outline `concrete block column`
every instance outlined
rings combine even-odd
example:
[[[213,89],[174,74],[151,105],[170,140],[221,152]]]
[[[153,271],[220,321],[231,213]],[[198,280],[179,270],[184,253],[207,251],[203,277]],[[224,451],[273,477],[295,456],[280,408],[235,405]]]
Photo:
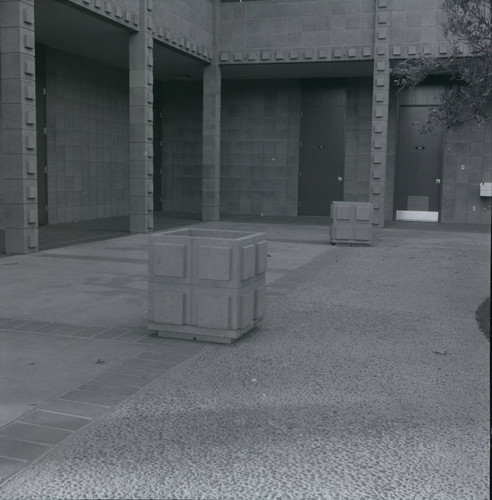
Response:
[[[370,187],[369,199],[373,206],[373,225],[384,227],[384,220],[385,187],[386,177],[387,155],[388,120],[389,111],[390,69],[389,47],[390,35],[390,0],[375,0],[375,33],[374,56],[373,99],[372,110]]]
[[[1,130],[3,147],[1,166],[3,172],[5,215],[5,248],[7,253],[30,253],[38,250],[37,164],[36,151],[36,112],[34,0],[0,0],[0,66],[2,114]]]
[[[221,100],[221,72],[220,67],[216,64],[212,64],[204,69],[203,90],[203,147],[202,166],[202,218],[204,221],[215,220],[219,220],[220,216],[220,130]]]
[[[153,27],[152,14],[153,4],[152,0],[140,0],[140,15],[142,30],[129,36],[129,87],[130,151],[130,231],[136,233],[152,232],[153,228],[153,42],[152,31]]]

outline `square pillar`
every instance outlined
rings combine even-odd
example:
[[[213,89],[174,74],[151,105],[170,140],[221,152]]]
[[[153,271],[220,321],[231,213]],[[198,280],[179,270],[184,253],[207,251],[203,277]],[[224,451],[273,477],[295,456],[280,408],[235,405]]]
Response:
[[[5,249],[7,253],[30,253],[38,250],[37,160],[36,153],[36,110],[34,0],[0,0],[0,63],[2,119],[1,130],[3,147],[2,156],[5,214]]]
[[[390,66],[389,50],[390,32],[390,13],[389,0],[375,0],[375,34],[374,55],[372,120],[371,129],[371,152],[370,185],[369,199],[373,206],[373,226],[384,227],[384,211],[387,156],[388,120],[389,112]]]
[[[130,232],[135,233],[141,233],[152,232],[153,228],[153,56],[152,15],[152,0],[140,0],[140,14],[142,30],[129,36],[129,100],[130,140]]]
[[[211,64],[204,69],[203,88],[203,129],[202,133],[203,139],[202,164],[202,220],[206,221],[219,220],[220,216],[220,134],[221,94],[221,72],[220,67],[216,64]]]

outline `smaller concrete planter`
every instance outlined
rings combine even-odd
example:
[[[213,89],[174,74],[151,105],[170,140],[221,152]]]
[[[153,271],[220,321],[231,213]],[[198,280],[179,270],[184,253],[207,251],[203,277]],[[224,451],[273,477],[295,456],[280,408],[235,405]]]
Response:
[[[151,235],[149,239],[149,329],[157,331],[160,336],[229,343],[251,330],[264,315],[266,301],[265,274],[267,263],[267,243],[263,233],[202,229],[190,227]]]
[[[331,240],[332,244],[370,245],[372,240],[372,219],[373,207],[371,203],[355,202],[344,202],[334,201],[331,206],[332,227],[331,228]]]

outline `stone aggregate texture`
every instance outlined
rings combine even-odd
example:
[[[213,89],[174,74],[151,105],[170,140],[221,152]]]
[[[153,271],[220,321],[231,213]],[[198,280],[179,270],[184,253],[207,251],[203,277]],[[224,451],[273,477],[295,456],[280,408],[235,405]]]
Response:
[[[488,294],[490,236],[482,233],[390,228],[378,232],[374,247],[328,247],[318,257],[317,274],[297,280],[297,287],[272,304],[260,328],[230,346],[210,346],[87,427],[68,438],[49,455],[0,487],[1,498],[173,498],[240,499],[291,498],[486,498],[488,494],[488,407],[488,344],[473,318],[477,306]],[[293,228],[292,247],[322,240],[326,228],[319,226],[317,231],[304,232],[304,244],[300,239],[303,229]],[[279,226],[268,226],[272,236]],[[233,222],[221,223],[224,230]],[[262,225],[242,224],[243,228]]]

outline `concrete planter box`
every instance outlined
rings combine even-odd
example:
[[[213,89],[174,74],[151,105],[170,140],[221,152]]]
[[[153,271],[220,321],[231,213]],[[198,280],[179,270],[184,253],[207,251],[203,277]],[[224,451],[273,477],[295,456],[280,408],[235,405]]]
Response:
[[[332,225],[331,230],[331,244],[370,245],[372,240],[372,217],[373,207],[371,203],[355,202],[339,202],[337,201],[332,203],[331,208]]]
[[[157,331],[160,336],[229,343],[251,330],[263,318],[266,302],[265,275],[267,264],[267,243],[263,233],[202,229],[190,227],[156,234],[149,237],[149,329]]]

